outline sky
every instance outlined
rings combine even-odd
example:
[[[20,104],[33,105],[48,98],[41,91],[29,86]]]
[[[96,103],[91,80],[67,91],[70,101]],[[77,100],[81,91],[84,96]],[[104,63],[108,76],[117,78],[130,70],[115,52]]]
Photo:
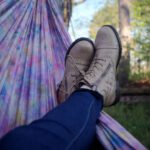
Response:
[[[98,10],[104,6],[105,1],[103,0],[86,0],[86,1],[80,4],[73,7],[73,11],[70,24],[69,31],[69,32],[71,36],[72,40],[74,40],[80,37],[89,37],[89,30],[90,24],[92,20],[94,15]]]

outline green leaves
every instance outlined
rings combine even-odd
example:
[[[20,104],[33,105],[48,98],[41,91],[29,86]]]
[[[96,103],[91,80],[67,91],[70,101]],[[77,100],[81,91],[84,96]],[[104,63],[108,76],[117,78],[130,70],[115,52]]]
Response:
[[[97,30],[102,26],[106,24],[110,24],[114,26],[114,27],[118,27],[118,5],[117,0],[107,0],[103,8],[100,9],[95,15],[93,20],[91,24],[90,30],[90,34],[92,38],[95,38]]]
[[[134,36],[133,38],[136,45],[136,49],[138,46],[138,52],[141,59],[147,62],[148,65],[150,62],[150,18],[149,20],[150,16],[150,0],[134,0],[132,4],[133,13],[132,18],[132,31],[134,32]]]

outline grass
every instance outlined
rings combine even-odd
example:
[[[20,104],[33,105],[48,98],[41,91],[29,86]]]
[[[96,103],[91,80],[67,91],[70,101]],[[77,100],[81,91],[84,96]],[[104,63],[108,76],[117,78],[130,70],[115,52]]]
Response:
[[[135,81],[147,80],[148,82],[150,79],[150,71],[146,72],[134,73],[132,75],[130,72],[129,76],[129,80],[134,82]]]
[[[128,104],[123,104],[121,103],[111,107],[112,108],[105,108],[104,110],[114,118],[121,124],[132,134],[144,145],[149,149],[150,149],[150,103],[148,102],[146,103]]]

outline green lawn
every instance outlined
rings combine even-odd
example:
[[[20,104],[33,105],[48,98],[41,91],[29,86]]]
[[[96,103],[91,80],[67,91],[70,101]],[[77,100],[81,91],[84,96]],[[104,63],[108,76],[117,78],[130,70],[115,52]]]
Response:
[[[149,149],[150,149],[150,103],[148,102],[146,103],[128,104],[123,104],[121,103],[116,105],[109,108],[105,108],[104,110],[119,122],[131,133],[142,143]]]

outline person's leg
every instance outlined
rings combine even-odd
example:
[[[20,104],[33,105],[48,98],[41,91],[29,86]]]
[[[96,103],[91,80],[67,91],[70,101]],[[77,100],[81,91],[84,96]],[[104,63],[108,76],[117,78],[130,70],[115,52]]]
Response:
[[[40,150],[86,150],[91,149],[92,143],[95,137],[95,133],[96,121],[102,108],[103,104],[103,100],[102,96],[95,92],[89,90],[81,89],[81,90],[74,92],[65,102],[54,109],[45,115],[42,119],[35,121],[29,125],[20,127],[7,134],[4,138],[1,139],[0,144],[0,149],[3,150],[35,150],[33,149]]]

